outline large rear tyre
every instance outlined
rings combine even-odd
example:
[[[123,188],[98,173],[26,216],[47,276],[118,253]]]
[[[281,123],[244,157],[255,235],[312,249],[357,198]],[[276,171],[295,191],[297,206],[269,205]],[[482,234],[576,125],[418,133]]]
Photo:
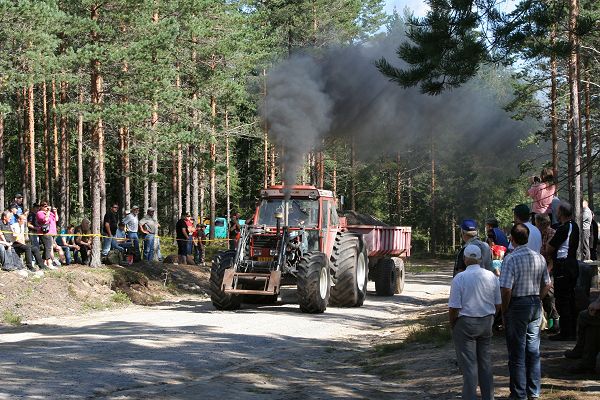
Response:
[[[393,257],[394,264],[396,273],[396,278],[394,286],[394,294],[401,294],[403,291],[405,283],[405,273],[404,262],[401,258]]]
[[[333,249],[332,258],[331,256],[334,272],[334,285],[331,290],[331,301],[332,305],[340,307],[349,307],[362,306],[365,300],[368,277],[368,264],[365,250],[361,250],[358,236],[341,233],[336,238]]]
[[[310,252],[303,256],[297,268],[297,287],[298,301],[302,312],[307,313],[323,313],[327,306],[330,294],[331,280],[328,263],[325,254],[318,252]]]
[[[241,302],[241,297],[238,295],[227,294],[222,289],[223,276],[226,269],[231,268],[232,261],[235,256],[236,251],[229,250],[227,251],[217,253],[213,259],[212,263],[210,281],[210,291],[212,304],[219,310],[235,310],[240,308]]]
[[[377,263],[375,267],[376,268],[375,277],[375,284],[376,292],[378,296],[393,296],[395,292],[396,288],[397,275],[394,261],[389,258],[381,258]]]

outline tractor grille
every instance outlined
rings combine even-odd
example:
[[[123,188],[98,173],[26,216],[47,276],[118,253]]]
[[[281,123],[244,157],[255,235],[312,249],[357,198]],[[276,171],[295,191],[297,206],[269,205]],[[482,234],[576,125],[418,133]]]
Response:
[[[251,243],[251,257],[259,257],[270,256],[269,250],[277,248],[277,237],[274,235],[253,235]]]

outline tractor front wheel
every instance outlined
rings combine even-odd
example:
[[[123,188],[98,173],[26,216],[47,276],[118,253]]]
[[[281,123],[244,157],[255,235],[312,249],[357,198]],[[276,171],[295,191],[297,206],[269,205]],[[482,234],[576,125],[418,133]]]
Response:
[[[309,313],[323,313],[328,304],[330,294],[331,280],[329,270],[328,261],[324,253],[317,252],[310,252],[303,257],[297,267],[297,287],[298,301],[302,312]]]
[[[217,253],[213,259],[212,264],[210,280],[210,288],[211,300],[216,309],[221,310],[235,310],[240,308],[241,302],[241,297],[237,295],[228,294],[223,291],[222,284],[225,270],[231,267],[232,261],[235,256],[236,252],[231,250]]]
[[[335,273],[334,284],[331,290],[331,304],[340,307],[349,307],[362,306],[366,295],[368,276],[368,261],[365,248],[361,250],[358,236],[345,234],[338,234],[333,250],[332,261]]]

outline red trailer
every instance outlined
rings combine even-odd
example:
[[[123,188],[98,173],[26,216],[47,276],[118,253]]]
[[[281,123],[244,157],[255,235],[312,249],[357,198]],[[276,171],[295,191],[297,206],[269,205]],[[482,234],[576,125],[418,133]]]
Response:
[[[341,225],[346,227],[349,232],[360,234],[365,245],[368,258],[368,275],[370,280],[375,282],[377,295],[388,296],[401,293],[403,289],[405,277],[404,261],[403,259],[410,256],[411,242],[411,227],[376,225],[348,224],[345,217],[341,218]]]

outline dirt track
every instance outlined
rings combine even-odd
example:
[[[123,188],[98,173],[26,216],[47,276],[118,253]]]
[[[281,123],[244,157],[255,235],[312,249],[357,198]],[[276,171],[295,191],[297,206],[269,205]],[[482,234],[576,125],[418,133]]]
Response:
[[[28,325],[4,330],[0,335],[0,398],[105,398],[109,399],[176,398],[297,399],[318,398],[404,399],[455,398],[460,391],[460,377],[457,373],[451,343],[438,348],[419,345],[412,350],[392,354],[390,359],[404,362],[405,372],[392,379],[381,380],[377,372],[365,367],[365,360],[373,357],[372,345],[396,338],[415,319],[435,309],[443,311],[448,292],[449,272],[446,268],[443,273],[423,273],[410,276],[403,295],[390,298],[368,297],[364,307],[357,309],[329,308],[324,315],[302,315],[294,301],[294,291],[285,291],[282,304],[274,306],[248,306],[237,312],[216,312],[208,301],[196,299],[163,304],[152,308],[134,306],[124,309],[81,316],[30,321]],[[502,344],[498,339],[498,368],[504,367]],[[496,386],[507,385],[501,378]]]

